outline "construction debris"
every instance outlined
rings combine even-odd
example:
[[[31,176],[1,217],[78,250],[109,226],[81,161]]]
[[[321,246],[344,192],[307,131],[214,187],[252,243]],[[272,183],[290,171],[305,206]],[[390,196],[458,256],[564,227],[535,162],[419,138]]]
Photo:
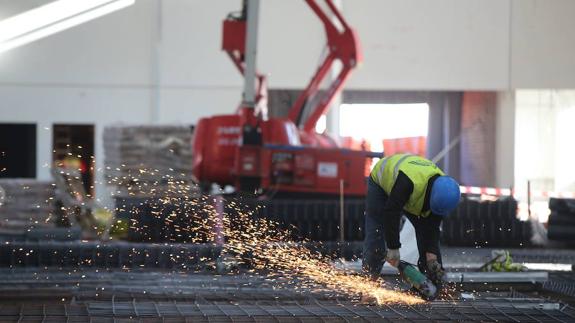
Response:
[[[551,211],[548,224],[548,238],[552,240],[564,242],[573,244],[575,241],[575,199],[551,198],[549,202],[549,207]]]
[[[482,266],[480,268],[481,271],[488,272],[518,272],[525,271],[528,269],[522,265],[518,263],[513,263],[513,260],[508,250],[492,250],[492,259],[487,262]]]

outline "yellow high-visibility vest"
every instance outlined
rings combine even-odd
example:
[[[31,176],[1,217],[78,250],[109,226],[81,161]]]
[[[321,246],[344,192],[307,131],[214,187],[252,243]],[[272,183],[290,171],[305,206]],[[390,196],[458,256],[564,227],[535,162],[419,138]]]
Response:
[[[423,206],[428,183],[430,178],[436,175],[445,175],[441,169],[437,167],[434,163],[420,156],[404,154],[397,154],[381,159],[373,168],[370,175],[374,182],[381,186],[385,192],[389,195],[396,181],[400,170],[413,182],[413,191],[406,204],[403,209],[413,215],[427,217],[431,212],[428,210],[423,213]]]

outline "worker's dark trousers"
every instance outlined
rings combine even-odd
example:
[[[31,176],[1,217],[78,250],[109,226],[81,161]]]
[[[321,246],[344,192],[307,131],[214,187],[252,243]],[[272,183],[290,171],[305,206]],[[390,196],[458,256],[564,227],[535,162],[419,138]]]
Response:
[[[384,230],[383,209],[387,201],[388,196],[383,189],[370,178],[368,180],[368,190],[366,200],[365,225],[365,236],[363,250],[363,270],[372,275],[379,275],[383,266],[386,253],[386,248]],[[436,254],[441,264],[441,258],[438,240],[431,245],[424,243],[421,232],[425,228],[420,218],[404,212],[404,214],[414,226],[416,233],[419,256],[418,266],[421,272],[426,272],[426,252],[430,252]]]

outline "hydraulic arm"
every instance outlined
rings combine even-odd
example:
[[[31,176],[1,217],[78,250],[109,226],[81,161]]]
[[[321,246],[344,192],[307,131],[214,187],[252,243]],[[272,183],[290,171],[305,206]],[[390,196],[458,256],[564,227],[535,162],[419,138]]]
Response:
[[[327,40],[326,47],[327,53],[315,74],[290,109],[288,118],[297,126],[307,132],[312,132],[321,115],[325,114],[334,97],[340,92],[352,70],[362,61],[362,57],[358,39],[355,31],[350,27],[334,4],[332,0],[305,0],[324,26]],[[247,23],[247,4],[245,1],[242,11],[236,15],[230,14],[223,24],[223,42],[222,46],[240,72],[245,75],[246,61],[246,45]],[[256,72],[256,96],[253,114],[262,118],[267,118],[267,86],[265,76]],[[319,91],[320,85],[327,79],[336,61],[340,62],[340,69],[336,76],[331,80],[326,90]],[[304,118],[306,110],[309,116]],[[324,6],[319,5],[324,1]]]
[[[321,115],[325,114],[330,104],[334,98],[342,89],[351,71],[362,61],[362,57],[358,39],[355,32],[347,23],[331,0],[325,0],[326,7],[330,11],[323,10],[316,0],[306,0],[306,2],[322,22],[324,26],[327,38],[327,54],[313,77],[305,89],[300,95],[290,110],[289,117],[296,125],[307,132],[311,132],[315,130],[315,126]],[[331,80],[330,84],[325,91],[319,91],[319,87],[329,74],[336,60],[341,61],[341,69],[335,78]],[[313,101],[318,102],[316,106],[305,107],[314,95],[320,95],[322,97]],[[303,117],[305,109],[310,109],[310,115],[305,121]]]

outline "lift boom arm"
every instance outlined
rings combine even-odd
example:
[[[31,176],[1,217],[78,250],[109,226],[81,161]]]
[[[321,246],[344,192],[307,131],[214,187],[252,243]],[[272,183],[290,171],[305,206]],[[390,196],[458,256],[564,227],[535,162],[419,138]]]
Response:
[[[307,3],[322,22],[325,28],[327,41],[326,45],[328,52],[322,63],[305,89],[299,96],[289,112],[289,117],[298,127],[302,127],[304,131],[311,132],[315,130],[315,126],[320,117],[326,112],[330,104],[335,97],[342,89],[350,73],[363,59],[358,39],[355,32],[347,23],[331,0],[325,0],[327,7],[332,13],[334,17],[330,17],[319,5],[316,0],[306,0]],[[330,71],[333,64],[337,59],[341,62],[341,69],[335,78],[331,82],[326,91],[319,92],[319,87]],[[311,112],[307,120],[302,120],[306,104],[314,95],[322,95],[317,106],[311,108]]]
[[[246,52],[247,14],[247,1],[244,1],[242,10],[238,16],[231,14],[225,19],[223,23],[222,48],[228,55],[240,73],[245,76],[246,68],[245,56]],[[256,93],[253,113],[260,118],[266,120],[268,111],[267,104],[267,81],[265,75],[256,72]]]
[[[299,127],[308,132],[314,131],[317,121],[327,110],[334,97],[340,92],[350,73],[362,60],[359,42],[355,32],[347,23],[331,0],[324,0],[328,10],[324,11],[318,2],[323,0],[305,0],[324,25],[327,41],[327,55],[307,86],[290,109],[288,117]],[[235,17],[231,15],[223,22],[223,38],[222,46],[240,72],[245,75],[246,5],[245,1],[241,15]],[[265,120],[267,116],[267,87],[265,75],[257,73],[257,92],[253,114]],[[326,90],[320,92],[319,87],[326,78],[336,60],[341,61],[341,69],[335,78],[330,83]],[[320,95],[317,105],[311,107],[310,116],[303,120],[304,112],[306,105],[315,95]]]

